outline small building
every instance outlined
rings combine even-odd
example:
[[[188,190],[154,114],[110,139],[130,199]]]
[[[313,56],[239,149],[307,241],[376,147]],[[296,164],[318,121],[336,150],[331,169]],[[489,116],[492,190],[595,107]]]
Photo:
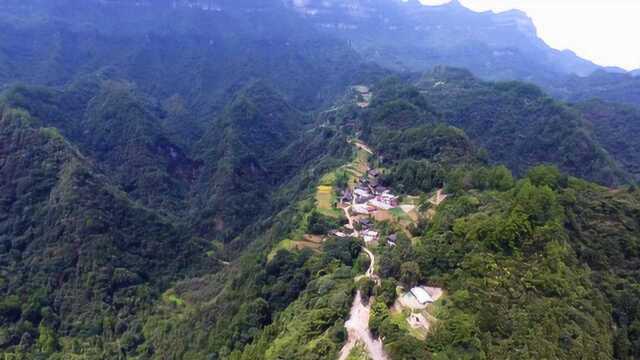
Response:
[[[365,204],[372,200],[375,197],[373,196],[359,196],[357,197],[356,198],[356,204]]]
[[[353,194],[351,191],[347,190],[348,191],[343,191],[341,201],[344,203],[348,203],[352,202],[353,198]]]
[[[379,185],[375,187],[374,190],[377,194],[382,194],[389,191],[388,190],[385,186]]]
[[[434,303],[433,299],[425,289],[421,287],[415,287],[410,290],[410,292],[417,300],[421,305],[425,305],[429,303]]]
[[[397,197],[387,192],[382,194],[375,197],[372,201],[371,199],[370,204],[380,209],[387,210],[393,209],[393,208],[397,207],[399,202]]]
[[[371,212],[369,210],[369,206],[366,204],[355,204],[352,209],[353,209],[353,212],[357,214],[363,214],[367,215]]]
[[[362,233],[365,242],[368,243],[378,240],[379,234],[378,232],[371,230],[367,230]]]
[[[371,194],[368,189],[360,188],[356,188],[354,192],[356,196],[365,197],[371,196]]]
[[[397,234],[392,234],[387,237],[387,244],[391,247],[393,247],[397,246]]]
[[[379,170],[375,169],[374,169],[369,172],[369,175],[375,178],[379,177],[381,174]]]

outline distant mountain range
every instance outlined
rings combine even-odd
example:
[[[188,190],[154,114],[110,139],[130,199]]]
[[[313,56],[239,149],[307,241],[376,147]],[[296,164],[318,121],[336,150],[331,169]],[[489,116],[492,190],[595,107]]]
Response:
[[[640,84],[633,81],[623,69],[612,67],[602,67],[578,56],[570,50],[561,51],[551,47],[538,37],[535,25],[525,12],[515,10],[497,13],[472,11],[456,0],[440,6],[424,6],[417,0],[284,0],[289,5],[321,31],[346,40],[364,57],[390,68],[402,71],[425,71],[442,64],[470,69],[475,75],[488,80],[520,80],[534,82],[556,96],[566,100],[573,100],[601,96],[602,90],[596,83],[607,82],[607,99],[640,105]],[[625,94],[612,95],[608,90],[625,87]],[[640,75],[640,70],[636,70],[632,75]],[[630,96],[628,89],[633,88]]]
[[[560,51],[552,48],[537,36],[537,31],[531,19],[523,12],[514,10],[500,13],[488,12],[478,13],[466,8],[456,1],[439,6],[424,6],[416,0],[403,1],[397,0],[350,0],[346,1],[330,0],[286,0],[295,9],[320,29],[327,32],[352,41],[354,47],[377,61],[398,69],[423,70],[439,64],[445,64],[468,68],[478,75],[493,79],[504,79],[543,80],[553,78],[554,74],[567,74],[588,75],[599,67],[569,51]]]
[[[411,73],[426,71],[438,65],[461,67],[486,80],[518,80],[534,82],[558,98],[571,101],[601,96],[601,82],[606,81],[607,100],[640,105],[640,85],[621,69],[600,67],[568,50],[561,51],[552,48],[539,38],[532,20],[522,11],[492,12],[474,12],[455,1],[439,6],[424,6],[416,0],[292,0],[272,1],[186,0],[138,1],[111,0],[93,1],[65,0],[53,2],[44,0],[10,1],[0,4],[0,18],[2,26],[0,53],[0,87],[12,81],[61,85],[78,73],[87,73],[110,66],[121,71],[133,71],[129,61],[150,55],[150,67],[159,66],[160,48],[172,49],[162,44],[179,34],[191,36],[186,45],[200,64],[215,72],[214,60],[226,50],[225,59],[247,58],[237,46],[240,40],[254,43],[252,58],[261,58],[254,50],[268,51],[275,55],[323,41],[327,49],[320,54],[343,52],[355,62],[358,54],[362,60],[393,70]],[[311,105],[317,95],[299,91],[300,81],[282,89],[286,95],[295,94]],[[219,77],[228,79],[227,86],[234,82],[232,74],[243,73],[237,70],[220,72]],[[151,76],[150,71],[140,70],[134,76]],[[182,66],[196,65],[184,57]],[[44,35],[50,38],[40,43],[35,38]],[[229,68],[240,62],[228,61]],[[175,54],[185,57],[186,51]],[[18,45],[14,39],[24,39]],[[138,41],[142,35],[146,42]]]

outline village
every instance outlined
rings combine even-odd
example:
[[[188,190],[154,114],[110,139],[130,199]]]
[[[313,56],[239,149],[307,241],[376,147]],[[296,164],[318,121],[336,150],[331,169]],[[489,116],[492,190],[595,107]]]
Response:
[[[379,233],[375,231],[371,217],[376,215],[379,212],[387,211],[399,207],[398,196],[394,195],[390,190],[380,184],[379,179],[381,173],[377,170],[371,170],[358,180],[357,186],[353,189],[347,189],[342,192],[338,206],[343,209],[349,222],[343,229],[335,230],[330,234],[340,237],[352,237],[361,238],[367,244],[375,243],[379,241]],[[391,235],[386,239],[389,246],[395,246],[395,241],[396,235]]]
[[[357,177],[352,185],[342,190],[335,206],[343,211],[348,221],[343,227],[330,231],[329,236],[361,239],[364,244],[363,249],[370,258],[369,268],[365,274],[356,278],[367,277],[379,285],[380,280],[376,273],[374,248],[381,246],[397,247],[398,233],[382,235],[376,228],[376,222],[393,219],[392,212],[397,210],[401,213],[416,213],[416,206],[411,204],[401,204],[400,197],[382,183],[383,169],[370,169],[367,161],[361,176]],[[395,315],[404,319],[416,338],[425,339],[435,320],[428,308],[444,295],[442,289],[424,284],[405,289],[399,285],[397,299],[392,309]],[[388,360],[383,347],[383,339],[374,339],[368,327],[369,316],[371,309],[369,303],[365,303],[359,291],[354,300],[349,319],[345,325],[348,331],[348,340],[341,352],[339,359],[346,359],[357,344],[365,348],[369,358],[376,360]],[[432,205],[437,206],[448,197],[440,190],[429,200]],[[353,141],[359,152],[368,154],[367,158],[375,153],[366,145],[358,141]],[[433,216],[434,210],[430,209],[427,216]]]
[[[378,274],[379,262],[377,258],[385,248],[404,246],[401,241],[406,238],[412,243],[418,240],[410,231],[423,219],[433,219],[439,205],[448,198],[442,189],[438,189],[427,198],[427,205],[422,197],[395,193],[390,184],[385,183],[387,169],[381,166],[374,151],[359,138],[348,138],[347,142],[354,147],[355,155],[352,161],[324,174],[317,184],[314,201],[314,211],[341,225],[318,232],[302,227],[287,239],[283,239],[270,253],[269,259],[273,258],[279,249],[309,249],[319,253],[328,239],[356,239],[362,242],[362,252],[370,259],[367,271],[353,278],[356,284],[366,277],[379,286],[382,280]],[[425,283],[407,285],[399,283],[396,288],[396,300],[389,310],[392,317],[412,336],[424,340],[437,320],[435,316],[438,300],[446,296],[444,289]],[[384,339],[374,337],[369,327],[372,300],[364,298],[358,289],[355,294],[349,316],[345,324],[348,336],[347,341],[339,353],[339,360],[356,359],[349,354],[365,352],[363,359],[382,360],[390,359],[384,349]],[[358,107],[365,108],[369,106],[371,92],[366,86],[353,87]]]

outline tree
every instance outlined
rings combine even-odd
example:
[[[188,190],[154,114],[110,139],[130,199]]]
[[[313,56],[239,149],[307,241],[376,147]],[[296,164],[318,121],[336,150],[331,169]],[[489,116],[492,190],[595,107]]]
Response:
[[[358,290],[360,291],[363,301],[368,302],[370,298],[373,294],[375,284],[371,279],[367,277],[362,277],[358,282]]]
[[[547,186],[553,189],[557,189],[560,184],[562,176],[560,172],[557,167],[553,166],[545,165],[541,165],[530,169],[526,176],[531,180],[533,185],[538,186]]]
[[[380,332],[384,321],[389,315],[389,310],[386,304],[378,299],[375,299],[371,307],[369,322],[369,327],[371,331],[374,336],[381,336]]]
[[[489,188],[500,191],[506,191],[512,188],[515,184],[512,173],[509,169],[502,165],[496,167],[492,169],[489,180]]]
[[[335,185],[336,189],[340,189],[341,190],[347,188],[348,184],[349,177],[345,171],[339,171],[336,176],[335,183]]]
[[[37,340],[37,346],[40,352],[47,354],[51,354],[55,352],[59,349],[59,345],[57,336],[54,330],[45,325],[42,321],[39,326],[39,336]]]
[[[421,272],[418,264],[414,261],[410,261],[402,264],[400,269],[401,275],[401,281],[406,285],[410,287],[416,286],[421,279]]]
[[[383,279],[380,286],[375,289],[376,298],[383,302],[388,306],[392,306],[395,301],[397,296],[396,291],[396,284],[395,280],[391,279]]]

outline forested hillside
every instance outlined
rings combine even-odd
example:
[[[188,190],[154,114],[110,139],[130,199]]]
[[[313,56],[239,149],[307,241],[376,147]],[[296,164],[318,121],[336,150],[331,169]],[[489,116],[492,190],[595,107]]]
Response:
[[[428,74],[419,82],[418,86],[430,104],[442,113],[446,122],[463,129],[475,141],[489,151],[491,160],[505,164],[520,174],[530,167],[540,163],[548,163],[555,164],[568,173],[605,184],[618,184],[627,182],[631,178],[618,163],[623,158],[616,158],[616,153],[607,153],[599,142],[589,132],[587,123],[574,109],[547,96],[538,88],[529,84],[515,82],[491,83],[479,81],[464,70],[439,68]]]
[[[168,284],[177,278],[202,271],[212,271],[219,265],[203,257],[209,245],[194,238],[159,215],[133,202],[94,167],[91,160],[84,157],[55,128],[44,127],[24,111],[3,106],[1,123],[1,177],[2,205],[0,209],[2,232],[1,285],[4,295],[2,299],[2,348],[36,349],[49,355],[61,349],[60,335],[111,338],[117,325],[124,332],[122,325],[135,320],[138,311],[154,301]]]
[[[638,181],[640,174],[640,168],[638,168],[638,157],[640,157],[640,139],[630,134],[636,134],[640,129],[640,110],[632,106],[619,104],[597,100],[592,100],[582,103],[574,105],[581,111],[591,130],[592,135],[612,156],[618,160],[622,167]]]

